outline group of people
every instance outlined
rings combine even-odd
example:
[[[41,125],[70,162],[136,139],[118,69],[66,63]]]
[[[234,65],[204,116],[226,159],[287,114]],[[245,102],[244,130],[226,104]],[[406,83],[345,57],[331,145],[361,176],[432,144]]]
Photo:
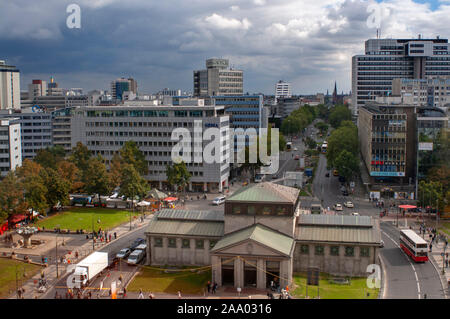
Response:
[[[117,234],[115,231],[113,234],[109,233],[106,231],[99,229],[99,231],[97,233],[94,229],[94,243],[98,238],[101,242],[105,242],[107,243],[112,241],[112,237],[114,236],[114,239],[117,239]],[[86,239],[89,239],[89,235],[86,235]]]
[[[215,281],[213,284],[209,281],[208,281],[206,286],[208,294],[209,293],[215,294],[217,290],[218,285]]]
[[[140,289],[139,294],[138,300],[139,299],[145,299],[142,289]],[[150,292],[148,296],[149,299],[155,299],[155,298],[152,292]]]

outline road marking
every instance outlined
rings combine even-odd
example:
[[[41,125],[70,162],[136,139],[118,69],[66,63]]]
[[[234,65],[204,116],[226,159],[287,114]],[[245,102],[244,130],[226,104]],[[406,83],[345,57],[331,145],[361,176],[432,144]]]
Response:
[[[400,245],[398,245],[396,241],[391,238],[385,231],[381,230],[385,235],[386,236],[401,250],[403,254],[406,258],[411,266],[414,272],[416,279],[418,294],[418,299],[421,299],[420,292],[421,294],[420,286],[420,282],[419,282],[415,267],[414,266],[410,260],[409,256],[401,249]]]

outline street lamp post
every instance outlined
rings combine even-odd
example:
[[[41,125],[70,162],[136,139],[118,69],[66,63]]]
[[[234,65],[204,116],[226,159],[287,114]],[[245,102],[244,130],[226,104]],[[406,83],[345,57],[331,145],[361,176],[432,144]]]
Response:
[[[447,245],[444,244],[444,248],[442,256],[442,262],[443,260],[442,269],[442,273],[445,274],[445,269],[444,264],[445,266],[445,261],[446,253]]]

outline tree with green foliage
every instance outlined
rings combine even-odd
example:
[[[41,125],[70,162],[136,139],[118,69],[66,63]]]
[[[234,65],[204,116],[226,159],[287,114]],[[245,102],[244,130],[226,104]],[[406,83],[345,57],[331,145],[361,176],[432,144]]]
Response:
[[[43,179],[47,192],[45,196],[48,204],[51,209],[59,203],[63,206],[69,204],[69,196],[70,184],[63,176],[62,177],[56,169],[49,168],[41,171],[41,175]]]
[[[170,185],[175,186],[178,192],[180,188],[184,191],[189,182],[191,177],[191,173],[188,170],[186,165],[182,160],[181,162],[166,166],[166,174],[168,182]]]
[[[7,175],[1,180],[0,185],[0,223],[2,223],[10,217],[18,214],[22,214],[26,211],[28,207],[24,197],[24,193],[22,185],[19,180],[16,176],[13,171],[9,171]]]
[[[327,163],[329,167],[335,167],[335,160],[344,149],[357,157],[359,150],[359,144],[357,130],[353,127],[348,126],[344,126],[334,130],[328,139],[328,145],[326,157],[327,157]]]
[[[318,104],[316,108],[317,108],[316,112],[318,117],[326,121],[327,120],[328,120],[329,115],[330,111],[328,107],[323,104]]]
[[[147,175],[148,171],[148,164],[143,153],[139,149],[135,141],[126,141],[120,151],[120,155],[123,163],[132,164],[141,175]]]
[[[439,210],[442,211],[447,203],[446,193],[443,192],[443,185],[439,182],[431,181],[427,182],[423,180],[419,183],[418,195],[419,203],[421,207],[429,206],[434,208],[438,207]]]
[[[343,105],[338,105],[331,109],[331,111],[329,117],[329,122],[334,128],[338,128],[341,124],[341,122],[346,120],[351,121],[352,117],[350,109],[347,107]]]
[[[135,167],[131,164],[123,164],[121,171],[122,175],[121,178],[119,194],[120,196],[124,196],[133,200],[137,197],[140,198],[144,198],[150,189],[147,181],[141,176]]]
[[[39,164],[44,168],[51,168],[55,169],[57,165],[58,162],[64,159],[65,155],[65,151],[62,146],[56,145],[58,146],[48,147],[45,149],[38,150],[36,155],[33,161]]]
[[[342,150],[337,157],[334,162],[334,167],[338,170],[339,174],[339,175],[344,177],[348,180],[352,177],[359,172],[359,160],[357,156],[346,150]]]
[[[303,129],[305,127],[304,123],[305,121],[299,118],[291,116],[287,116],[283,121],[281,126],[280,131],[285,135],[299,134]]]
[[[41,214],[45,214],[48,208],[48,204],[45,196],[48,191],[45,185],[44,186],[44,181],[41,175],[42,167],[41,165],[32,161],[25,159],[21,167],[17,168],[15,173],[19,180],[24,193],[25,199],[28,207],[41,213]]]
[[[326,134],[328,131],[329,125],[323,122],[317,122],[315,125],[316,128],[320,130],[319,131],[323,134]]]
[[[76,165],[80,172],[84,172],[87,170],[88,166],[89,159],[93,156],[90,150],[84,145],[80,142],[77,142],[76,146],[72,148],[71,154],[69,160]]]
[[[109,195],[112,189],[111,186],[110,174],[107,171],[103,158],[99,155],[100,156],[90,158],[87,164],[86,175],[86,179],[84,187],[85,191],[89,194],[97,194],[98,198],[101,205],[101,196]]]

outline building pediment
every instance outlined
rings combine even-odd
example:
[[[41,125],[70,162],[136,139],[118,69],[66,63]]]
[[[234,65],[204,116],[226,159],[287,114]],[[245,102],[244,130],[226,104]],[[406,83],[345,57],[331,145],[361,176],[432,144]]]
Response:
[[[223,254],[230,255],[247,256],[262,256],[281,257],[285,258],[290,256],[282,253],[272,248],[266,246],[260,243],[250,239],[248,239],[241,242],[221,249],[216,250],[211,254]]]

